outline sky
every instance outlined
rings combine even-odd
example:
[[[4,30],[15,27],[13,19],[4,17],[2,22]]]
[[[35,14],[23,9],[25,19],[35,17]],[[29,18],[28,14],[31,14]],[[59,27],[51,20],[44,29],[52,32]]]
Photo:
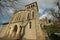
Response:
[[[55,4],[59,1],[57,0],[1,0],[0,3],[0,23],[9,22],[11,18],[11,17],[15,11],[16,9],[17,11],[25,8],[25,5],[29,4],[36,1],[38,5],[39,13],[39,18],[44,18],[45,14],[46,16],[49,11],[49,9],[54,9],[56,13],[58,10],[58,6]]]

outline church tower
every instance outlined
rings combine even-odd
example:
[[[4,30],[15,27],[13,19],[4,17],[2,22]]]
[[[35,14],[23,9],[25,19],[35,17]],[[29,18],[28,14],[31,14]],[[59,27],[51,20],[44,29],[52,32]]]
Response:
[[[27,13],[27,16],[28,24],[25,29],[25,32],[24,39],[29,40],[45,40],[43,32],[40,26],[38,14],[38,7],[36,2],[29,4],[25,6],[27,11],[29,11],[29,13]]]

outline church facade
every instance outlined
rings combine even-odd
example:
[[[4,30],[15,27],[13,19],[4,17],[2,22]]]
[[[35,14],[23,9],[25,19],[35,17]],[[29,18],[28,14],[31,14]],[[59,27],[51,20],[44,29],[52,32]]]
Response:
[[[14,13],[9,23],[8,24],[3,25],[5,27],[5,30],[3,28],[1,33],[1,37],[5,37],[5,36],[9,38],[16,38],[16,39],[21,39],[21,40],[45,40],[45,36],[42,29],[41,29],[41,27],[40,27],[39,17],[38,17],[38,7],[36,2],[34,2],[25,6],[27,8],[23,10],[20,10]],[[5,32],[4,34],[6,35],[2,35],[2,32],[4,31]],[[6,31],[6,32],[5,31]]]

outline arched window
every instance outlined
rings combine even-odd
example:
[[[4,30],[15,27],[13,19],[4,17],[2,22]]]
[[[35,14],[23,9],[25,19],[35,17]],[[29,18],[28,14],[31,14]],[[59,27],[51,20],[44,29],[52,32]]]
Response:
[[[17,32],[17,25],[15,25],[13,31],[16,32]]]
[[[31,8],[29,7],[31,6],[27,6],[27,9]]]
[[[49,23],[51,23],[51,20],[49,20]]]
[[[33,5],[30,6],[33,7]]]
[[[21,16],[19,16],[18,19],[20,21]]]
[[[34,18],[34,12],[32,12],[32,18]]]
[[[29,7],[30,9],[30,6]]]
[[[16,21],[20,21],[21,16],[19,14],[15,19]]]
[[[31,30],[31,23],[30,21],[29,24],[30,27],[29,27]]]
[[[34,7],[34,3],[33,5],[32,3],[31,8]]]
[[[28,13],[27,18],[29,21],[30,19],[30,15],[31,17],[30,13]]]
[[[33,6],[34,8],[34,3]]]

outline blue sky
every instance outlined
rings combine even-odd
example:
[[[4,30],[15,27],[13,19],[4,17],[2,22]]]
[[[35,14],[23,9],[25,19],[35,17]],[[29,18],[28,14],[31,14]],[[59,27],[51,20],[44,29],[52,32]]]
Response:
[[[25,4],[26,6],[28,4],[36,1],[38,5],[39,13],[39,19],[41,15],[43,18],[44,16],[42,15],[46,15],[49,11],[49,9],[54,9],[56,13],[58,10],[58,6],[56,4],[58,0],[1,0],[0,3],[0,23],[8,22],[13,14],[15,10],[20,10],[25,8]],[[1,15],[2,12],[3,15]]]

